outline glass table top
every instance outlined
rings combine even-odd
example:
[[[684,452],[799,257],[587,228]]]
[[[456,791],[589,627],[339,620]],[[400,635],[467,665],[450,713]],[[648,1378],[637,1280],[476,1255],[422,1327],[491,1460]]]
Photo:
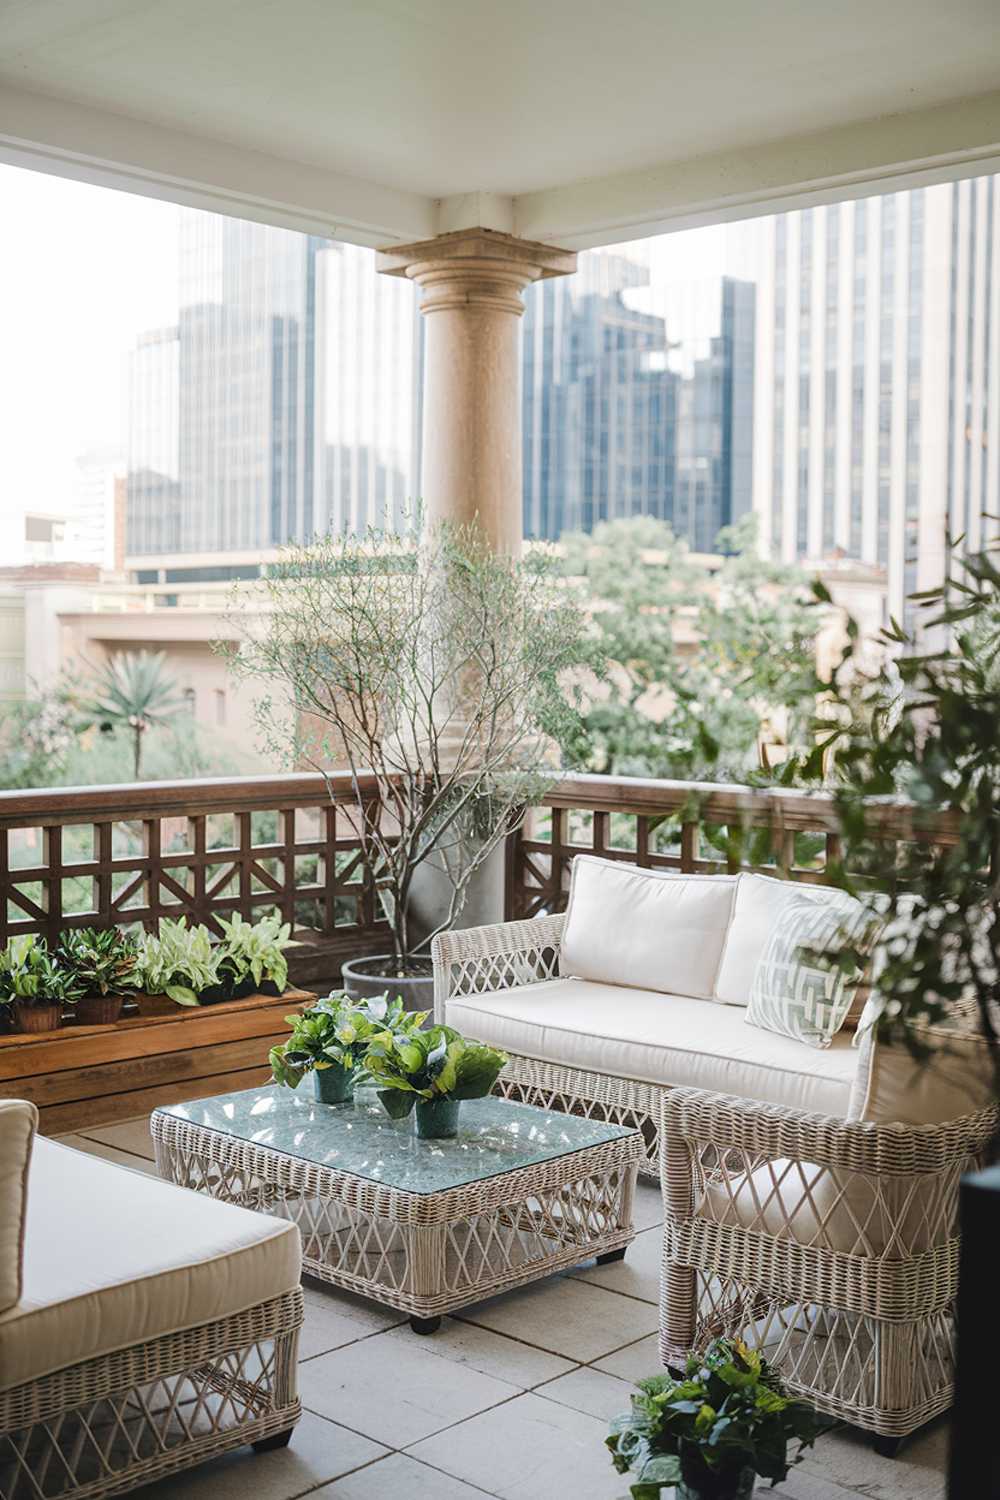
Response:
[[[413,1193],[431,1193],[461,1186],[633,1135],[634,1130],[562,1114],[493,1097],[462,1101],[458,1136],[450,1140],[421,1140],[415,1135],[413,1117],[397,1122],[387,1117],[374,1089],[358,1089],[353,1103],[334,1105],[318,1103],[308,1092],[308,1080],[296,1091],[274,1085],[160,1108],[156,1112],[304,1160]]]

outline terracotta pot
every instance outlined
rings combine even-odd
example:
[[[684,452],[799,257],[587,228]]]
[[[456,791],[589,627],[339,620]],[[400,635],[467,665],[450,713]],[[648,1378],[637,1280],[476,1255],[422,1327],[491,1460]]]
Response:
[[[168,996],[161,994],[156,995],[139,992],[134,997],[140,1016],[180,1016],[194,1007],[180,1006]]]
[[[62,1007],[61,1003],[48,1003],[40,1005],[28,1005],[15,1000],[14,1011],[17,1028],[22,1033],[35,1033],[48,1032],[61,1027]]]
[[[76,1002],[75,1011],[78,1022],[87,1025],[110,1025],[119,1020],[124,1002],[124,998],[121,994],[112,995],[87,995]]]
[[[427,973],[401,977],[393,976],[393,956],[387,954],[345,962],[342,968],[342,979],[344,990],[353,1000],[361,1000],[388,994],[390,999],[400,996],[407,1011],[433,1010],[434,996],[433,972],[429,958],[414,961],[427,967]]]

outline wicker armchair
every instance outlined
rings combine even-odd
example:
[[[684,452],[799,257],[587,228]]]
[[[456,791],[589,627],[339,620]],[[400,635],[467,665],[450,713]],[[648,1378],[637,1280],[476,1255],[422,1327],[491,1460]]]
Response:
[[[953,1372],[952,1317],[958,1270],[957,1204],[960,1176],[978,1161],[997,1127],[993,1107],[946,1124],[908,1126],[855,1123],[683,1087],[665,1095],[662,1126],[662,1177],[665,1217],[661,1312],[661,1354],[672,1365],[716,1335],[737,1335],[762,1350],[780,1367],[789,1387],[819,1409],[877,1434],[887,1447],[951,1405]]]
[[[446,1001],[454,997],[516,988],[555,977],[559,971],[560,942],[566,918],[563,914],[438,934],[432,945],[434,972],[434,1021],[444,1022]],[[640,1174],[659,1182],[659,1121],[665,1090],[659,1086],[555,1064],[512,1054],[494,1092],[548,1109],[555,1109],[640,1129],[646,1142],[646,1161],[640,1165]]]

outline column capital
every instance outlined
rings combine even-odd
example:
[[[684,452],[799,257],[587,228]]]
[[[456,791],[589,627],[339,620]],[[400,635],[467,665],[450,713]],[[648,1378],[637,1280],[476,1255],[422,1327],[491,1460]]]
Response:
[[[483,228],[450,231],[425,241],[399,246],[389,246],[377,251],[377,269],[385,274],[409,278],[421,286],[423,294],[421,305],[424,312],[475,306],[489,307],[521,316],[524,307],[520,292],[534,281],[575,272],[577,263],[576,252]]]

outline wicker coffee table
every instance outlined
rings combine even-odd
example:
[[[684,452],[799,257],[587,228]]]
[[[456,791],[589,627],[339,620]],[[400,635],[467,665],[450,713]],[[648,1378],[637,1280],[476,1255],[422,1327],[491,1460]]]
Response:
[[[305,1270],[311,1275],[406,1312],[416,1333],[434,1332],[442,1315],[593,1257],[619,1259],[633,1238],[633,1192],[644,1145],[638,1131],[548,1111],[494,1097],[464,1102],[458,1138],[448,1141],[419,1141],[409,1121],[390,1122],[372,1090],[360,1091],[354,1104],[324,1106],[301,1094],[273,1086],[157,1109],[150,1118],[158,1169],[166,1179],[235,1203],[286,1217],[300,1225]]]

